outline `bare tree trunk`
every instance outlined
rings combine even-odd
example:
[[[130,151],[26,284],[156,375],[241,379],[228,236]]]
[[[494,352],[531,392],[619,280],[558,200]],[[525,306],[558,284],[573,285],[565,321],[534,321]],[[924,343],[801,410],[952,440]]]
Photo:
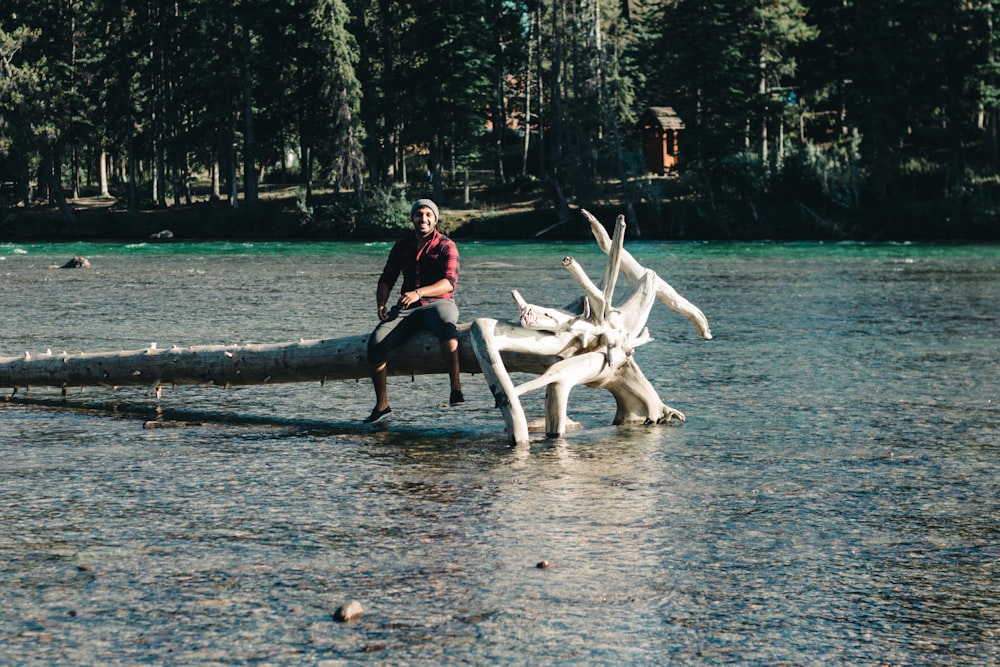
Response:
[[[356,170],[352,177],[355,199],[359,205],[363,205],[365,202],[364,184],[361,172]]]
[[[244,142],[244,199],[248,206],[254,205],[258,198],[258,179],[255,164],[257,148],[254,133],[253,95],[251,69],[251,49],[250,30],[244,24],[242,41],[243,61],[244,114],[245,127]]]
[[[229,142],[225,149],[228,151],[228,159],[226,164],[227,170],[227,178],[228,194],[230,205],[234,209],[239,207],[239,189],[237,167],[237,155],[235,143],[235,134],[232,128],[230,128],[229,137]]]
[[[768,105],[767,85],[766,74],[767,72],[765,54],[762,46],[759,62],[759,91],[761,108],[760,127],[760,151],[761,163],[766,167],[768,159],[768,129],[767,125]]]
[[[541,180],[546,172],[545,155],[545,124],[544,120],[545,108],[545,99],[544,95],[545,87],[544,62],[542,45],[543,41],[541,18],[541,8],[540,3],[535,12],[536,38],[538,56],[536,60],[537,68],[537,76],[536,80],[538,92],[536,106],[538,110],[538,146],[536,150],[538,157],[538,167],[537,176]]]
[[[161,201],[163,190],[161,183],[162,173],[162,163],[160,159],[159,142],[154,138],[154,143],[153,150],[154,156],[152,164],[151,194],[151,198],[154,204],[161,205]],[[165,200],[163,200],[162,206],[165,206]]]
[[[110,197],[108,182],[107,153],[105,148],[101,148],[99,155],[99,177],[100,197],[106,198]]]
[[[135,154],[136,149],[134,132],[130,132],[128,138],[128,152],[127,161],[129,198],[128,209],[130,213],[134,213],[138,212],[138,193],[136,181],[137,177],[137,158]]]
[[[17,196],[26,208],[30,207],[32,203],[32,191],[30,173],[30,162],[27,151],[22,149],[19,145],[15,145],[14,158],[16,162],[17,188]]]
[[[492,117],[493,125],[494,160],[494,176],[501,183],[505,177],[504,170],[504,164],[506,121],[505,89],[503,67],[498,64],[495,83],[495,94]]]
[[[238,386],[257,384],[336,381],[369,378],[370,372],[366,359],[368,334],[334,339],[312,340],[284,343],[223,346],[152,347],[142,350],[69,354],[50,352],[0,359],[0,386],[17,388],[42,387],[198,385]],[[397,376],[447,373],[437,339],[425,332],[414,337],[389,357],[389,374]],[[512,371],[539,373],[559,358],[553,355],[511,353],[505,356],[505,362]],[[460,325],[460,360],[463,373],[479,373],[480,368],[469,338],[469,324]]]
[[[211,165],[210,170],[211,188],[210,199],[214,201],[221,199],[220,182],[220,164],[217,155]]]
[[[59,165],[61,161],[55,147],[48,147],[47,158],[42,164],[41,172],[48,190],[49,203],[57,207],[63,219],[72,225],[77,223],[76,216],[67,201],[61,180]]]
[[[310,201],[313,194],[313,182],[312,157],[311,148],[303,143],[300,147],[301,158],[300,167],[300,174],[301,178],[304,182],[306,190],[306,204]]]
[[[80,175],[79,152],[75,146],[71,150],[70,156],[71,166],[71,172],[70,176],[71,182],[71,198],[76,199],[80,198]]]
[[[522,156],[521,175],[526,177],[528,166],[528,158],[530,146],[531,116],[531,90],[532,80],[531,69],[533,57],[533,43],[535,26],[533,14],[529,26],[529,33],[527,41],[528,50],[524,75],[525,86],[524,119],[524,136],[522,146]]]
[[[433,181],[433,198],[439,205],[443,203],[444,197],[443,187],[441,174],[442,168],[442,148],[440,138],[435,134],[432,140],[430,153],[431,165],[431,173]]]

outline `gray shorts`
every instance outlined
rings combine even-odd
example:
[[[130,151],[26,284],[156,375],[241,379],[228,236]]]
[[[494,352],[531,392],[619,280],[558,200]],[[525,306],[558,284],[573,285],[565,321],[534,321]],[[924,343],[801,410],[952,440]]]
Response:
[[[437,299],[423,306],[402,310],[395,306],[389,311],[389,319],[378,324],[369,339],[367,356],[369,363],[377,365],[386,361],[390,352],[401,345],[420,330],[428,330],[441,341],[445,341],[458,338],[457,326],[459,311],[453,299]]]

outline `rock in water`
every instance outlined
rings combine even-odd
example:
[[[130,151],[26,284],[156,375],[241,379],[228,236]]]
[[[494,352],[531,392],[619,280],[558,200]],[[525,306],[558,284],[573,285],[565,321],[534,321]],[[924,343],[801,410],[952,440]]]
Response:
[[[363,609],[361,605],[358,601],[353,600],[338,608],[334,613],[333,617],[335,621],[341,622],[345,622],[353,620],[360,616],[363,612]]]
[[[59,268],[91,268],[91,264],[87,258],[83,257],[74,257]]]

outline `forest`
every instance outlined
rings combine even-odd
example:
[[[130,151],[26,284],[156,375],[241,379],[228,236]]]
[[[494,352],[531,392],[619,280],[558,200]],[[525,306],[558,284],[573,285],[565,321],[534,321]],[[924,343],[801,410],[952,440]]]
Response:
[[[374,234],[397,226],[409,196],[431,196],[453,211],[477,211],[469,227],[494,235],[585,230],[575,209],[626,214],[631,234],[656,238],[993,239],[1000,237],[998,127],[1000,107],[999,6],[984,0],[13,0],[0,9],[0,237],[22,234],[34,211],[59,235],[85,223],[79,200],[103,202],[100,233],[126,235],[162,224],[143,221],[143,212],[178,213],[171,223],[192,235],[340,236]],[[664,174],[648,166],[640,120],[647,110],[667,107],[678,119],[665,150],[674,163]]]

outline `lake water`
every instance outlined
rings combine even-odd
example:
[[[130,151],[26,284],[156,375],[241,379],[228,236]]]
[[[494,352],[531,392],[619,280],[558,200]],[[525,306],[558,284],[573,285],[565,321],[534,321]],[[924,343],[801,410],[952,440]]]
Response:
[[[466,407],[448,408],[446,377],[391,378],[392,420],[383,427],[360,426],[374,401],[368,381],[236,388],[168,387],[158,402],[140,389],[32,390],[0,405],[0,663],[15,665],[302,665],[373,664],[1000,665],[1000,410],[1000,247],[982,245],[633,243],[626,247],[706,313],[716,338],[701,341],[690,322],[657,303],[648,323],[655,340],[637,351],[637,360],[666,403],[688,414],[684,425],[613,428],[614,402],[606,392],[578,387],[570,398],[570,414],[584,428],[514,449],[505,444],[503,420],[480,376],[465,376]],[[374,324],[374,284],[388,248],[386,244],[0,244],[0,356],[46,351],[108,351],[158,346],[285,341],[366,333]],[[560,307],[580,295],[560,260],[573,254],[598,282],[605,262],[593,244],[465,243],[459,300],[465,322],[479,316],[514,317],[513,287],[532,303]],[[335,623],[332,612],[352,599],[365,609],[353,623]],[[76,254],[90,258],[91,270],[50,270]],[[542,395],[524,397],[529,417],[542,415]],[[175,428],[143,428],[153,418]]]

